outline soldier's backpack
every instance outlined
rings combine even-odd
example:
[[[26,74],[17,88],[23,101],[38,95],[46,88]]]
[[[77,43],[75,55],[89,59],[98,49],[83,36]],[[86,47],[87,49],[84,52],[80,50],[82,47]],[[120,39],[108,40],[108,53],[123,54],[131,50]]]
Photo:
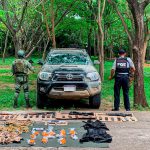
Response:
[[[26,70],[25,61],[20,59],[16,59],[18,60],[15,60],[14,67],[14,74],[26,74]]]

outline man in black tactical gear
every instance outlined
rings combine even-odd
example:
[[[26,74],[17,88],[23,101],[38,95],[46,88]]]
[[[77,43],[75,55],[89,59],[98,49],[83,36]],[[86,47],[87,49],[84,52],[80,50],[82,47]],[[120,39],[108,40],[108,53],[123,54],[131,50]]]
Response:
[[[34,72],[34,69],[30,63],[26,60],[25,59],[25,52],[23,50],[19,50],[18,53],[18,59],[15,60],[12,65],[12,72],[15,78],[15,87],[14,104],[14,108],[17,108],[18,106],[18,99],[21,88],[22,86],[24,90],[24,92],[26,103],[26,107],[29,108],[31,107],[29,101],[29,93],[28,76],[28,72],[29,70],[33,72]]]
[[[126,110],[126,111],[130,111],[129,93],[129,77],[130,73],[133,74],[135,70],[135,68],[132,60],[128,57],[126,57],[126,53],[125,50],[119,50],[119,58],[117,58],[114,62],[113,66],[111,70],[111,74],[109,78],[110,81],[111,79],[115,78],[114,91],[114,109],[111,110],[114,111],[119,111],[120,103],[120,90],[122,86],[124,101],[124,106]]]

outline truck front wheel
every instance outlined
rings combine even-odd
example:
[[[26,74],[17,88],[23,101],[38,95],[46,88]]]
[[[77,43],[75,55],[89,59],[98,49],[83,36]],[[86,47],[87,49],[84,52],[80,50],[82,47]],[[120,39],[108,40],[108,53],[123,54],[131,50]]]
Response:
[[[101,103],[101,93],[95,95],[90,97],[89,99],[89,103],[90,107],[97,109],[100,107]]]
[[[47,106],[47,97],[43,95],[41,95],[41,94],[37,92],[37,108],[42,109]]]

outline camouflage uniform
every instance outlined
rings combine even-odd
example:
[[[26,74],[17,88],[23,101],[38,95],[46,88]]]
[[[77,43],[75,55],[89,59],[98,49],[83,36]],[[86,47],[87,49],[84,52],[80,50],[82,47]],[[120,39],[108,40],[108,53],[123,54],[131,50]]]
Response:
[[[23,88],[26,102],[26,106],[29,107],[30,107],[29,98],[29,92],[28,77],[28,72],[29,70],[34,72],[34,68],[32,66],[28,61],[23,58],[21,59],[17,59],[13,62],[12,67],[12,72],[15,78],[15,90],[14,101],[14,105],[15,109],[17,107],[17,103],[19,95],[21,88],[22,86]]]

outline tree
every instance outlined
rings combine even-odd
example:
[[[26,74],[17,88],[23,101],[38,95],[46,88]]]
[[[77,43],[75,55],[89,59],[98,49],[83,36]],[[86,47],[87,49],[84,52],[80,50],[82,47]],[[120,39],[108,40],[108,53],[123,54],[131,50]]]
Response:
[[[7,30],[5,41],[5,44],[3,54],[3,62],[5,62],[5,56],[7,47],[9,34],[9,30]]]
[[[21,16],[18,20],[16,13],[14,16],[14,18],[12,18],[11,17],[9,13],[9,9],[8,7],[9,5],[7,0],[5,1],[6,0],[1,0],[0,3],[2,8],[5,12],[6,16],[5,14],[6,20],[2,19],[4,18],[0,18],[0,21],[4,23],[8,29],[8,31],[9,29],[13,38],[13,41],[15,46],[15,50],[16,52],[22,47],[21,43],[22,45],[20,38],[20,33],[21,27],[24,17],[25,12],[28,5],[28,2],[30,1],[25,1],[25,4],[24,2],[22,9]],[[15,22],[16,20],[15,25],[18,27],[14,28],[13,24],[13,22],[14,24],[13,19],[15,18],[16,19]]]
[[[97,16],[98,20],[97,18],[98,28],[98,37],[99,43],[98,41],[99,45],[99,51],[98,49],[99,54],[100,66],[100,72],[102,80],[103,82],[104,78],[104,35],[102,23],[102,17],[104,12],[106,1],[106,0],[103,1],[103,5],[102,3],[101,0],[98,0],[98,18]],[[100,5],[102,4],[102,6]]]
[[[131,30],[129,30],[125,20],[122,13],[120,11],[118,7],[117,6],[116,2],[111,0],[108,0],[109,3],[112,4],[112,5],[116,11],[116,12],[118,15],[121,21],[125,31],[128,37],[129,43],[131,48],[130,51],[130,55],[132,58],[132,51],[133,41],[132,32],[129,31]]]
[[[135,65],[136,70],[135,73],[134,91],[134,104],[138,105],[142,105],[143,107],[148,106],[145,95],[144,86],[143,70],[142,57],[143,59],[142,55],[144,51],[144,34],[145,36],[144,27],[144,11],[146,7],[150,2],[150,0],[145,0],[142,2],[138,2],[138,0],[127,0],[130,9],[133,16],[135,29],[135,33],[133,39],[134,37],[133,48],[133,57]]]
[[[39,41],[40,38],[41,40],[41,36],[36,36],[38,35],[36,34],[43,35],[40,33],[41,23],[39,26],[39,19],[41,19],[41,15],[40,17],[35,16],[37,15],[37,11],[36,13],[33,13],[33,10],[35,7],[34,3],[29,0],[25,0],[21,1],[17,0],[14,1],[10,0],[1,0],[0,2],[0,6],[1,8],[4,12],[4,16],[2,17],[0,17],[0,21],[7,27],[12,37],[12,40],[14,44],[15,50],[15,54],[17,58],[17,53],[19,49],[24,49],[28,52],[32,49],[36,47],[36,45],[40,43]],[[30,10],[30,16],[26,17],[27,14],[28,16],[29,11],[27,10]],[[34,26],[34,30],[30,28]],[[28,19],[33,18],[30,20]],[[41,20],[40,22],[42,22]],[[37,38],[39,37],[39,39]]]
[[[106,2],[106,0],[98,0],[96,1],[97,7],[97,11],[95,11],[95,9],[92,4],[91,1],[85,0],[85,1],[88,5],[88,6],[92,12],[93,15],[96,23],[97,23],[97,29],[98,27],[97,34],[97,44],[98,52],[98,56],[100,63],[99,71],[101,76],[102,82],[104,79],[104,39],[103,24],[103,20],[102,18],[104,13]]]
[[[55,48],[56,48],[56,44],[55,33],[55,18],[54,5],[54,0],[51,0],[51,8],[50,9],[51,17],[52,31],[52,47]]]
[[[110,1],[108,2],[112,4],[118,15],[119,16],[123,26],[124,26],[124,29],[128,37],[130,46],[131,47],[130,50],[130,56],[132,56],[132,51],[133,41],[134,37],[133,39],[134,29],[134,24],[133,15],[132,17],[129,13],[128,15],[128,11],[124,12],[127,16],[126,15],[124,19],[124,17],[120,10],[119,9],[116,2],[111,0],[107,0]],[[142,59],[143,64],[144,66],[146,52],[147,46],[147,45],[149,38],[150,31],[148,27],[148,25],[150,18],[146,15],[150,13],[148,12],[147,14],[145,11],[145,16],[146,20],[144,24],[145,32],[144,45],[144,49]],[[126,22],[127,22],[127,17],[131,20],[132,26],[130,26],[130,28],[132,27],[132,30],[130,29],[129,28]],[[124,4],[125,6],[125,3]]]
[[[148,46],[148,42],[150,39],[150,27],[149,29],[150,23],[150,16],[149,15],[150,13],[150,4],[149,7],[148,6],[149,10],[148,8],[147,11],[145,11],[145,18],[146,20],[144,24],[145,28],[145,34],[144,43],[144,47],[142,59],[143,61],[142,62],[144,66],[145,61],[147,46]]]

